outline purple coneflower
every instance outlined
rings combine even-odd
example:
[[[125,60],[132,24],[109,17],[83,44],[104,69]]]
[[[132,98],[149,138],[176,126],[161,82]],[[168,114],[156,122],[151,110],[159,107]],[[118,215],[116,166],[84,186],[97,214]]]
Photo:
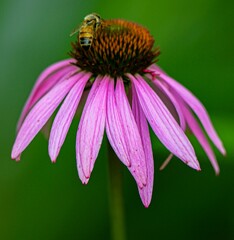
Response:
[[[92,171],[102,143],[104,133],[105,131],[110,144],[121,162],[126,165],[136,181],[143,204],[147,207],[150,203],[152,194],[154,174],[154,166],[152,149],[148,126],[149,124],[158,138],[170,152],[192,168],[200,170],[199,162],[197,160],[193,147],[184,132],[188,127],[196,137],[210,160],[217,174],[219,173],[219,168],[214,154],[207,139],[193,113],[197,116],[210,139],[223,155],[225,150],[216,132],[204,107],[196,97],[188,90],[161,70],[155,63],[159,52],[158,48],[154,48],[154,40],[147,29],[137,24],[122,20],[102,20],[100,25],[95,30],[95,34],[87,49],[80,44],[79,34],[70,54],[72,58],[57,63],[47,68],[39,77],[25,105],[18,124],[18,131],[12,152],[12,159],[19,159],[21,154],[50,118],[57,108],[61,104],[52,126],[49,139],[49,153],[51,160],[55,162],[66,136],[73,118],[79,106],[81,99],[88,91],[88,95],[79,124],[76,141],[76,157],[79,176],[83,184],[88,183]]]

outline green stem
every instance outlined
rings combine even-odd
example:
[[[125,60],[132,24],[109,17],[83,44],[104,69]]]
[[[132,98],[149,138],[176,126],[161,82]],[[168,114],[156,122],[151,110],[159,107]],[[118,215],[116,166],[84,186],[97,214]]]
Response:
[[[109,205],[110,209],[111,224],[111,228],[112,240],[126,240],[125,231],[124,213],[122,183],[122,167],[120,161],[112,149],[109,143],[108,142],[108,147],[109,169],[109,175],[110,181],[109,186],[110,190],[110,201]]]

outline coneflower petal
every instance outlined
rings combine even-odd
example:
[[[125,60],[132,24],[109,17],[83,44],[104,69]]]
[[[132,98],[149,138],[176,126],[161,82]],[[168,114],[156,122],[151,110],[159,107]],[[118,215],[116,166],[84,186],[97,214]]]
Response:
[[[131,164],[131,171],[134,172],[139,179],[138,180],[142,182],[144,186],[145,184],[146,186],[147,176],[146,163],[144,150],[140,134],[134,117],[127,97],[126,94],[124,85],[123,80],[122,78],[117,78],[116,85],[115,93],[116,105],[120,118],[120,122],[124,130],[125,134],[124,136]]]
[[[160,81],[151,77],[150,77],[153,83],[160,89],[161,89],[171,102],[175,108],[176,111],[179,118],[179,119],[180,126],[184,132],[186,129],[186,122],[183,113],[179,104],[177,100],[165,85]],[[163,163],[160,168],[160,170],[162,170],[166,167],[173,157],[173,155],[171,152],[169,155]]]
[[[28,105],[25,109],[24,114],[22,114],[18,125],[17,126],[17,131],[21,126],[23,121],[27,115],[28,113],[37,101],[38,101],[57,84],[60,82],[69,78],[77,71],[74,71],[74,66],[68,66],[70,67],[66,67],[66,69],[59,70],[59,72],[54,74],[44,81],[41,84],[36,90],[35,92],[31,94],[28,100]],[[46,139],[49,139],[50,130],[52,125],[52,120],[50,119],[43,127],[41,130],[41,131],[44,135]]]
[[[199,142],[206,153],[215,171],[216,175],[218,175],[220,171],[219,166],[216,159],[215,155],[212,149],[203,132],[201,128],[197,122],[193,115],[185,105],[186,104],[181,104],[187,123],[189,127]]]
[[[86,179],[84,183],[87,183],[93,168],[96,159],[100,149],[104,133],[106,116],[106,98],[109,81],[109,77],[105,76],[106,77],[97,77],[91,89],[87,100],[81,117],[77,134],[76,145],[76,153],[78,170],[81,175],[81,181],[83,181],[83,174],[85,175]]]
[[[27,116],[22,126],[19,131],[15,141],[11,155],[13,159],[17,159],[23,151],[25,149],[35,136],[41,129],[51,116],[55,110],[69,91],[80,77],[80,74],[77,74],[69,79],[62,82],[57,85],[49,92],[42,98],[37,103]]]
[[[195,153],[193,148],[187,137],[159,97],[157,95],[150,87],[141,76],[137,75],[136,78],[129,74],[128,76],[132,81],[136,89],[139,101],[144,112],[146,117],[155,133],[159,139],[168,149],[171,152],[179,158],[185,163],[189,166],[197,170],[200,170],[199,162],[197,161]]]
[[[166,87],[163,83],[157,80],[153,80],[154,84],[160,89],[161,89],[171,102],[175,108],[179,118],[181,128],[185,131],[186,127],[186,124],[184,116],[180,106],[176,99],[173,95]]]
[[[92,74],[86,73],[85,75],[81,76],[81,77],[73,87],[67,96],[59,110],[55,118],[51,129],[49,143],[49,154],[52,161],[53,162],[55,162],[61,148],[63,144],[70,126],[73,118],[75,114],[82,95],[85,86],[91,75]]]
[[[140,105],[139,101],[137,97],[136,91],[134,86],[132,86],[132,108],[133,114],[137,124],[141,137],[145,155],[145,158],[146,162],[145,162],[147,170],[147,180],[146,184],[147,185],[142,188],[138,188],[140,196],[145,207],[148,207],[151,201],[153,189],[154,173],[154,165],[152,148],[150,136],[149,131],[148,124],[143,111]]]
[[[22,123],[32,106],[45,94],[61,79],[69,72],[77,71],[76,67],[70,64],[70,63],[74,61],[75,60],[70,59],[68,60],[62,61],[55,64],[49,67],[40,75],[33,88],[23,108],[21,115],[17,124],[17,131],[21,127]]]
[[[75,61],[75,60],[71,58],[72,59],[68,59],[60,61],[49,66],[41,73],[36,82],[34,86],[34,88],[36,88],[48,77],[52,74],[65,67],[70,66],[70,63],[74,63]]]
[[[123,129],[120,124],[119,115],[116,106],[115,94],[114,89],[114,81],[112,78],[111,80],[108,87],[107,102],[107,107],[106,126],[106,130],[107,136],[111,145],[118,157],[127,167],[131,166],[130,160],[128,156],[127,151],[125,140],[123,137],[125,133],[124,134]]]
[[[201,102],[187,89],[179,83],[167,75],[163,73],[160,73],[160,78],[163,80],[176,91],[195,113],[200,120],[209,137],[222,154],[225,154],[226,152],[224,147],[213,126],[209,116],[205,108]]]
[[[107,108],[107,120],[106,127],[107,135],[111,145],[119,158],[124,164],[126,164],[136,181],[139,187],[141,188],[146,184],[147,178],[147,174],[145,162],[145,156],[139,132],[126,95],[122,78],[117,79],[115,94],[114,91],[114,81],[112,80],[109,85],[108,93]]]

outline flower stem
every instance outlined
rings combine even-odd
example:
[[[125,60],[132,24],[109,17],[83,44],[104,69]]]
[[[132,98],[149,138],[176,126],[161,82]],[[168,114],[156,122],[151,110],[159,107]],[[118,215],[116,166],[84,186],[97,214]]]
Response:
[[[109,185],[110,199],[109,208],[110,206],[111,228],[112,240],[126,240],[125,230],[124,213],[122,183],[122,167],[120,162],[118,158],[112,149],[109,143],[108,144],[108,148],[109,168],[109,175],[110,181]]]

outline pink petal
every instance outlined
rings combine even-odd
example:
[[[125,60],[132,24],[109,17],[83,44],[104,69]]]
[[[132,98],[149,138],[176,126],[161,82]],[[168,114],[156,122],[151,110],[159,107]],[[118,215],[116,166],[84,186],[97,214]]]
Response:
[[[145,162],[145,156],[140,135],[126,95],[123,83],[123,79],[117,79],[115,94],[114,91],[114,81],[112,80],[109,85],[108,95],[107,102],[107,116],[106,129],[108,138],[114,150],[119,158],[123,163],[127,165],[130,171],[134,177],[139,187],[142,188],[145,184],[146,186],[147,174]]]
[[[87,183],[93,168],[100,149],[104,133],[106,114],[106,99],[109,81],[109,77],[105,76],[106,77],[97,77],[94,82],[85,105],[79,125],[76,142],[76,149],[77,165],[80,178],[83,183]]]
[[[152,77],[152,80],[156,86],[164,92],[167,97],[168,97],[175,108],[178,116],[179,117],[180,125],[183,131],[187,130],[186,129],[186,122],[183,113],[179,104],[174,96],[164,84],[156,79],[157,78],[153,79]],[[173,157],[173,154],[170,153],[169,155],[163,163],[160,168],[160,170],[163,170],[169,163]]]
[[[145,155],[145,160],[146,160],[145,164],[147,169],[147,180],[146,184],[147,185],[142,188],[138,188],[140,196],[145,207],[148,207],[151,201],[153,188],[154,174],[154,165],[152,148],[150,136],[147,122],[143,111],[138,100],[134,86],[132,86],[132,108],[133,114],[137,124],[142,141],[143,146]]]
[[[80,77],[80,74],[77,74],[69,79],[62,82],[57,85],[40,100],[34,107],[27,116],[22,126],[19,131],[15,142],[13,147],[12,154],[12,158],[14,159],[18,158],[23,151],[29,144],[35,136],[41,129],[48,120],[65,96]]]
[[[116,105],[117,108],[119,113],[121,123],[125,133],[125,139],[127,146],[128,151],[130,158],[131,166],[132,170],[143,184],[144,185],[146,185],[147,175],[145,155],[141,137],[134,117],[127,97],[126,94],[124,84],[122,78],[117,78],[115,93]]]
[[[158,66],[158,65],[153,64],[151,65],[147,68],[147,72],[152,73],[155,75],[156,73],[156,76],[160,76],[161,72],[162,73],[166,74],[167,73]]]
[[[169,99],[175,108],[178,115],[180,121],[180,125],[184,132],[186,128],[186,124],[183,113],[179,104],[173,95],[166,87],[163,83],[157,80],[155,80],[153,81],[155,85],[165,93],[165,94]]]
[[[26,102],[17,125],[17,130],[21,127],[22,123],[29,111],[36,102],[47,92],[61,79],[69,72],[77,71],[77,69],[75,66],[71,65],[72,59],[68,59],[70,60],[65,60],[52,65],[42,72],[35,84]]]
[[[180,125],[183,131],[185,131],[186,127],[186,124],[185,119],[183,113],[179,104],[173,95],[169,90],[163,83],[159,81],[155,78],[154,80],[152,77],[152,80],[156,86],[164,92],[167,97],[168,97],[175,108],[178,116],[179,117]],[[173,157],[173,154],[170,153],[169,155],[163,163],[160,168],[160,170],[163,170],[169,163]]]
[[[65,67],[70,66],[71,63],[74,63],[75,60],[73,59],[65,59],[67,60],[63,60],[51,65],[52,66],[47,67],[41,74],[36,82],[35,86],[34,87],[36,88],[49,76],[55,72]]]
[[[86,73],[85,75],[81,76],[81,77],[73,87],[67,96],[59,110],[56,116],[52,126],[50,135],[49,144],[49,154],[52,161],[55,162],[61,148],[63,144],[69,128],[71,124],[73,118],[75,114],[83,92],[85,86],[91,75],[92,74]]]
[[[197,170],[200,170],[199,162],[197,161],[195,153],[193,148],[191,144],[186,136],[164,104],[154,91],[150,87],[139,74],[136,78],[129,74],[128,76],[132,81],[136,89],[139,101],[144,112],[146,117],[155,133],[159,139],[165,146],[171,152],[179,158],[185,163],[189,166]]]
[[[120,124],[119,114],[118,113],[116,105],[116,102],[114,90],[114,81],[112,78],[109,84],[107,98],[107,107],[106,126],[106,130],[109,141],[111,145],[118,157],[127,167],[131,166],[130,160],[127,153],[127,149],[126,145],[125,140],[123,137],[125,133],[124,134],[123,128]]]
[[[214,128],[207,112],[205,108],[202,104],[190,91],[170,77],[162,72],[158,72],[160,73],[160,78],[162,79],[177,92],[196,114],[200,120],[202,124],[210,138],[223,155],[224,154],[227,153],[226,152],[221,141],[216,132]]]
[[[187,107],[183,104],[181,104],[187,122],[189,127],[198,140],[201,145],[206,153],[214,169],[216,174],[218,175],[220,170],[215,156],[210,145],[205,136],[202,130],[194,117]]]

